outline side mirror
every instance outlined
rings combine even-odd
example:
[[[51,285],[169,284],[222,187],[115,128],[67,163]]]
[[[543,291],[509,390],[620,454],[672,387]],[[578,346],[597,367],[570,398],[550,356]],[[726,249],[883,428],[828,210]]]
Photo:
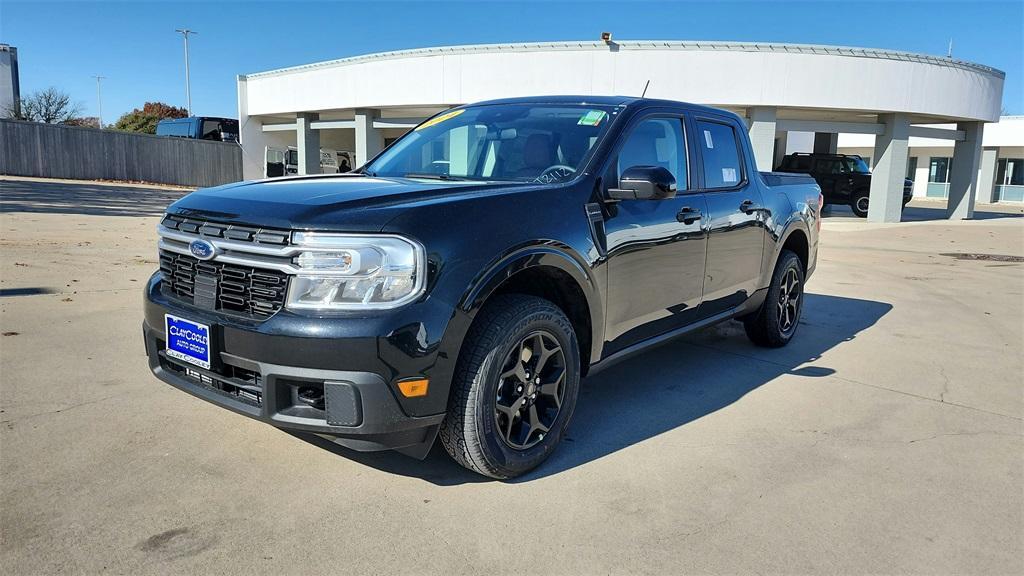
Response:
[[[675,178],[666,168],[658,166],[634,166],[625,170],[619,180],[619,188],[611,188],[607,190],[609,198],[616,200],[637,199],[648,200],[656,200],[672,198],[676,195],[677,185]]]

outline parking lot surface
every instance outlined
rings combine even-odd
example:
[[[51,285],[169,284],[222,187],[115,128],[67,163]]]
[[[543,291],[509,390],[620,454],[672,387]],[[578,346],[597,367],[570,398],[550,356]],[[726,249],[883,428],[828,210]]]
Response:
[[[4,180],[0,182],[0,552],[0,573],[446,574],[569,573],[817,573],[1024,574],[1024,220],[1019,209],[983,210],[970,222],[937,221],[942,206],[914,201],[903,225],[871,225],[837,208],[822,229],[819,268],[810,281],[802,325],[791,345],[778,351],[754,348],[736,323],[702,331],[627,361],[585,381],[568,439],[542,468],[512,483],[488,481],[456,466],[438,446],[423,463],[392,453],[360,454],[248,420],[160,383],[148,372],[141,339],[142,286],[156,266],[155,227],[162,206],[182,192]],[[1005,259],[976,259],[975,254],[1013,256]]]

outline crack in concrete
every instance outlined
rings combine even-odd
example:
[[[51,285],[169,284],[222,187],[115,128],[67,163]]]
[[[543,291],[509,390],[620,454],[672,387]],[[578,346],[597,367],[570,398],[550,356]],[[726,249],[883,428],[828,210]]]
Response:
[[[943,388],[939,395],[939,401],[945,403],[944,397],[949,391],[950,380],[943,367],[940,365],[937,367],[940,375],[944,380]]]
[[[16,418],[4,420],[0,420],[0,425],[8,425],[17,423],[43,416],[60,413],[86,406],[103,402],[107,400],[133,393],[135,391],[127,391],[121,393],[108,396],[102,398],[65,406],[58,409],[32,414]]]
[[[911,444],[944,437],[965,436],[975,436],[986,435],[1012,437],[1024,439],[1024,434],[1002,432],[987,430],[968,432],[940,433],[929,436],[907,440],[889,439],[881,439],[854,437],[837,434],[828,431],[816,430],[790,430],[789,432],[800,434],[811,434],[825,436],[843,441],[863,443],[902,444]]]

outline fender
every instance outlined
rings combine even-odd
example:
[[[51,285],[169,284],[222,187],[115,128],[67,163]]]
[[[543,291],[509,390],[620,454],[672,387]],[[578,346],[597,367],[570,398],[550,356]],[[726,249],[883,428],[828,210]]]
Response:
[[[773,244],[769,253],[766,249],[767,265],[762,267],[762,277],[759,285],[764,288],[770,285],[772,275],[783,247],[794,232],[801,231],[808,240],[808,259],[810,264],[811,256],[814,247],[811,243],[813,238],[809,231],[810,227],[806,220],[806,216],[799,212],[793,212],[785,223],[774,229],[772,234]],[[781,231],[775,234],[774,230]]]
[[[473,318],[486,301],[500,285],[517,273],[536,267],[551,267],[566,273],[575,281],[585,297],[585,303],[590,313],[591,333],[590,357],[593,361],[600,357],[601,344],[603,340],[604,312],[598,284],[590,268],[571,246],[553,240],[544,240],[514,247],[487,265],[474,279],[460,300],[458,310]]]

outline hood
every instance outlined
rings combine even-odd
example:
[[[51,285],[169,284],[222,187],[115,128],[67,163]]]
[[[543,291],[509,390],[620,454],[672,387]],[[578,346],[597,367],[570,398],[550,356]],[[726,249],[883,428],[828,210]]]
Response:
[[[170,213],[225,222],[277,228],[315,229],[344,229],[348,231],[378,231],[401,210],[417,203],[454,201],[461,197],[505,191],[517,185],[489,183],[374,177],[355,175],[321,176],[271,179],[238,183],[198,190],[178,200],[167,209]]]

